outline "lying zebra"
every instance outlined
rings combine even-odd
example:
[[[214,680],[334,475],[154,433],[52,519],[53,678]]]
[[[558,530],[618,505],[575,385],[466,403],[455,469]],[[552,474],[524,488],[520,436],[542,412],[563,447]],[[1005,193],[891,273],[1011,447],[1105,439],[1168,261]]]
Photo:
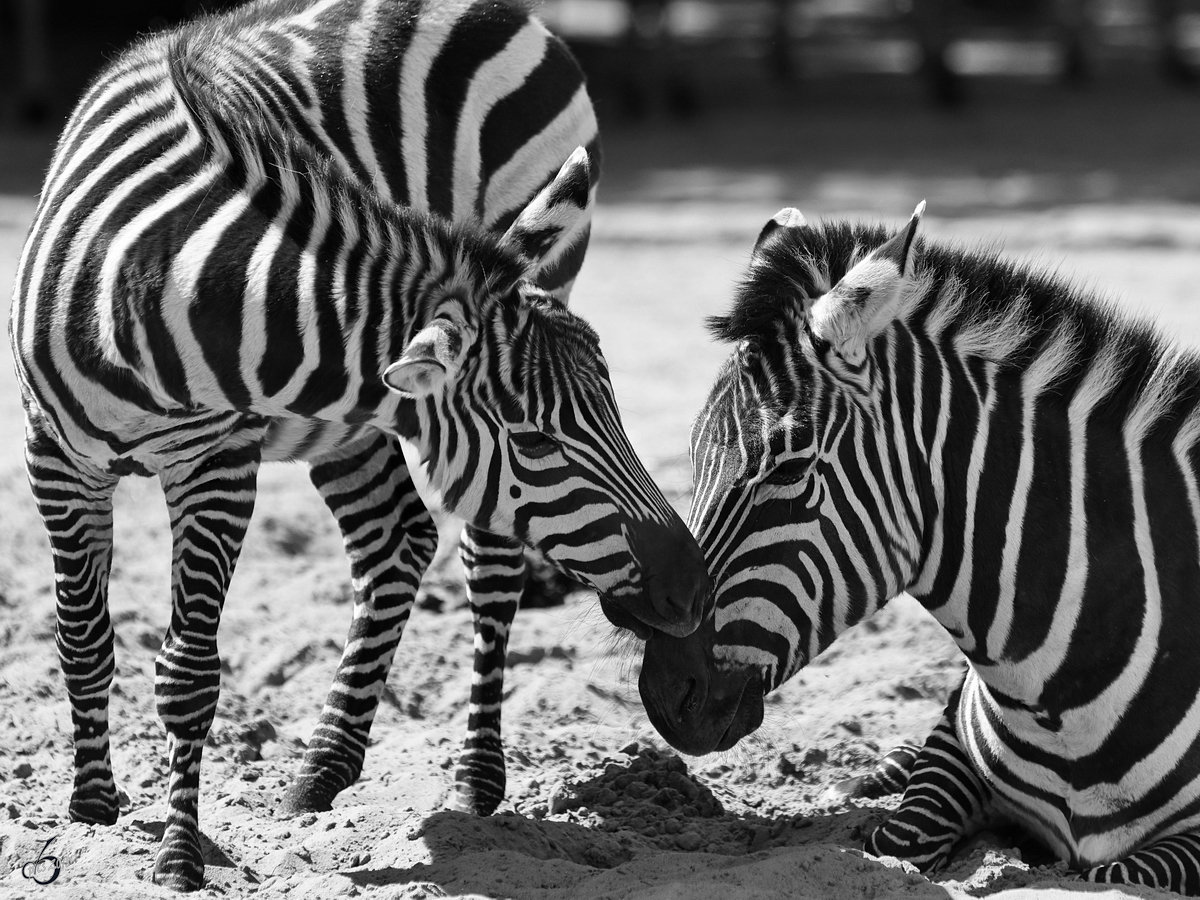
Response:
[[[371,716],[436,534],[398,453],[398,437],[414,443],[446,503],[482,532],[516,536],[601,593],[604,610],[616,624],[686,633],[702,619],[710,586],[699,548],[630,448],[595,333],[532,280],[571,252],[586,231],[591,183],[587,151],[580,147],[501,234],[396,205],[279,123],[219,89],[223,70],[205,34],[188,31],[152,38],[116,62],[85,95],[60,140],[18,270],[10,332],[26,411],[28,472],[54,557],[60,659],[72,708],[76,772],[69,812],[78,822],[113,823],[119,811],[109,752],[108,696],[115,665],[107,593],[112,550],[112,497],[123,474],[157,475],[164,486],[174,541],[171,622],[156,661],[156,705],[170,738],[167,819],[154,873],[156,882],[185,890],[203,884],[197,801],[201,757],[218,699],[220,666],[216,638],[221,609],[253,507],[258,464],[285,454],[315,458],[314,480],[339,518],[352,559],[356,613],[332,697],[341,755],[320,756],[335,739],[318,729],[300,781],[304,806],[325,803],[357,776]],[[300,446],[274,437],[293,422],[324,437]],[[268,29],[262,41],[269,51],[280,39]]]
[[[955,640],[969,661],[966,677],[916,759],[892,758],[911,773],[900,808],[865,841],[869,853],[901,857],[930,872],[943,864],[961,840],[995,817],[1022,825],[1089,880],[1139,883],[1200,893],[1200,613],[1200,356],[1051,277],[978,253],[914,241],[921,209],[894,237],[877,227],[833,223],[808,226],[796,210],[784,210],[763,229],[731,312],[710,322],[716,337],[736,344],[692,430],[695,496],[689,521],[705,552],[719,593],[713,615],[689,637],[653,636],[647,643],[640,687],[651,720],[669,742],[690,754],[728,748],[761,725],[764,697],[815,658],[843,631],[904,590],[918,598]]]

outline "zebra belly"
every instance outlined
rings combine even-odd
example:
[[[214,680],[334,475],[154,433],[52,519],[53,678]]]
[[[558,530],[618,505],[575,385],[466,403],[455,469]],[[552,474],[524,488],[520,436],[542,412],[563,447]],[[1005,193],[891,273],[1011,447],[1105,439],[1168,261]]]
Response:
[[[1170,744],[1131,764],[1122,764],[1114,753],[1112,780],[1080,779],[1081,762],[1094,751],[1098,735],[1110,732],[1113,723],[1096,720],[1088,730],[1074,733],[1060,719],[1043,712],[998,703],[974,668],[969,668],[956,714],[957,731],[972,767],[991,790],[994,812],[1028,829],[1074,867],[1085,868],[1119,859],[1157,838],[1188,831],[1200,825],[1200,775],[1184,779],[1181,790],[1165,790],[1167,777],[1182,770],[1163,761],[1178,758],[1181,746],[1186,763],[1198,735],[1173,734]]]
[[[159,474],[172,466],[189,463],[221,450],[236,449],[261,440],[267,423],[262,417],[229,411],[207,410],[167,415],[146,415],[123,420],[119,428],[92,417],[87,431],[73,422],[65,429],[60,427],[55,417],[46,415],[30,404],[29,416],[51,434],[62,448],[85,466],[119,476],[134,474],[146,476]]]
[[[263,461],[285,461],[312,460],[343,447],[371,430],[371,426],[342,424],[318,420],[298,418],[272,418],[269,423],[263,443]]]
[[[252,442],[261,442],[263,462],[311,460],[344,446],[365,434],[372,426],[339,423],[303,418],[271,418],[234,411],[206,410],[161,414],[147,414],[122,419],[119,425],[92,417],[91,426],[102,426],[96,435],[78,427],[69,427],[66,433],[56,425],[55,417],[46,415],[30,402],[30,411],[69,453],[91,466],[115,475],[156,475],[168,468],[221,450],[234,449]]]

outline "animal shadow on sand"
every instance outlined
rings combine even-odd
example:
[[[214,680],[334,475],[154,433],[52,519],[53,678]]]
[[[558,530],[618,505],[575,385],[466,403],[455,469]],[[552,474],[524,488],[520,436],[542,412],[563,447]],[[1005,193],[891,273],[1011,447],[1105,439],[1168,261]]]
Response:
[[[949,897],[945,889],[862,856],[857,850],[866,831],[882,820],[885,810],[851,807],[819,815],[774,817],[727,811],[708,787],[694,778],[679,757],[644,748],[625,764],[609,762],[600,774],[554,784],[544,809],[555,818],[534,818],[507,811],[486,819],[452,811],[438,811],[426,817],[408,839],[421,838],[430,861],[407,866],[387,865],[341,872],[361,888],[386,885],[427,885],[452,894],[467,893],[489,896],[534,896],[570,882],[579,896],[623,896],[631,887],[705,882],[713,879],[769,883],[780,878],[820,879],[828,875],[882,879],[881,888],[904,886],[904,897]]]

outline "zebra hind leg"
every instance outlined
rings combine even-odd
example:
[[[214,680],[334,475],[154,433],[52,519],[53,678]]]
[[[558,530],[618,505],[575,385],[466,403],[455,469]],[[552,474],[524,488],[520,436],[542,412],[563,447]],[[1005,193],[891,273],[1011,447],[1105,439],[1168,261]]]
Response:
[[[169,735],[169,776],[166,823],[154,870],[154,882],[178,890],[196,890],[203,885],[203,865],[198,818],[199,775],[204,744],[213,720],[219,695],[220,677],[217,632],[223,603],[254,505],[259,457],[258,443],[239,449],[214,453],[195,465],[170,470],[162,476],[171,521],[173,545],[171,622],[156,660],[155,688],[157,711]]]
[[[842,781],[832,786],[828,793],[828,799],[840,801],[882,798],[903,792],[909,781],[920,753],[920,748],[910,744],[901,744],[891,750],[868,772]]]
[[[56,442],[31,423],[27,445],[27,469],[32,491],[47,532],[53,558],[57,607],[56,641],[72,714],[75,776],[68,814],[72,821],[110,825],[115,823],[120,810],[111,764],[109,730],[109,692],[115,669],[114,636],[108,608],[108,586],[113,540],[112,496],[118,479],[102,474],[84,472],[68,459]]]
[[[910,862],[923,872],[934,871],[946,863],[957,844],[984,825],[990,802],[988,789],[975,773],[956,734],[954,716],[960,694],[957,690],[951,698],[947,709],[922,748],[912,767],[912,771],[898,810],[866,839],[864,850],[874,856],[892,856]]]
[[[319,721],[310,740],[299,775],[283,799],[278,812],[285,816],[330,809],[335,796],[356,781],[362,770],[369,731],[421,579],[437,547],[437,529],[412,482],[398,440],[378,432],[372,432],[314,462],[309,475],[338,521],[350,563],[355,596],[353,617],[345,647]]]
[[[474,654],[467,734],[456,771],[454,805],[456,809],[484,816],[492,814],[505,797],[506,775],[501,725],[504,669],[509,632],[516,613],[526,576],[526,568],[522,545],[515,540],[481,531],[468,525],[463,530],[460,552],[466,576],[467,596],[472,609],[474,629]]]
[[[1086,870],[1082,874],[1083,880],[1100,883],[1140,885],[1189,896],[1200,896],[1200,833],[1190,832],[1159,839],[1121,859]]]

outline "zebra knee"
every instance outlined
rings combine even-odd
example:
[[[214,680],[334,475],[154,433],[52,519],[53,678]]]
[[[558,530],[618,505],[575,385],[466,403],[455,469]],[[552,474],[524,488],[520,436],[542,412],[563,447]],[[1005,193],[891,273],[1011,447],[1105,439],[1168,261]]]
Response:
[[[1127,859],[1099,865],[1081,873],[1082,880],[1093,883],[1106,884],[1137,885],[1168,890],[1179,890],[1179,886],[1172,884],[1169,871],[1165,870],[1158,872],[1153,867],[1138,859]],[[1195,895],[1195,891],[1189,891],[1188,894]]]
[[[205,646],[186,643],[178,638],[168,637],[164,642],[156,658],[155,696],[157,712],[169,735],[181,741],[204,741],[215,716],[220,686],[220,660],[215,644]]]
[[[910,824],[895,818],[877,827],[864,842],[864,851],[872,856],[896,858],[912,864],[921,872],[930,872],[939,869],[948,861],[958,838],[957,834],[930,834]]]
[[[113,651],[113,631],[105,609],[102,615],[83,623],[66,623],[61,617],[56,626],[56,642],[60,665],[68,695],[73,703],[84,703],[98,696],[107,697],[115,672],[115,663]],[[88,639],[87,635],[99,632],[99,638]]]
[[[876,827],[868,836],[864,842],[864,851],[874,856],[904,858],[910,847],[909,841],[900,839],[891,831],[890,822]]]
[[[517,612],[527,579],[527,567],[522,546],[514,540],[481,533],[468,527],[463,530],[459,552],[465,575],[468,601],[474,613],[476,674],[487,673],[497,666],[503,669],[508,632]]]
[[[1109,884],[1126,884],[1131,883],[1127,876],[1125,864],[1117,862],[1100,865],[1084,871],[1080,873],[1080,878],[1086,882]]]

